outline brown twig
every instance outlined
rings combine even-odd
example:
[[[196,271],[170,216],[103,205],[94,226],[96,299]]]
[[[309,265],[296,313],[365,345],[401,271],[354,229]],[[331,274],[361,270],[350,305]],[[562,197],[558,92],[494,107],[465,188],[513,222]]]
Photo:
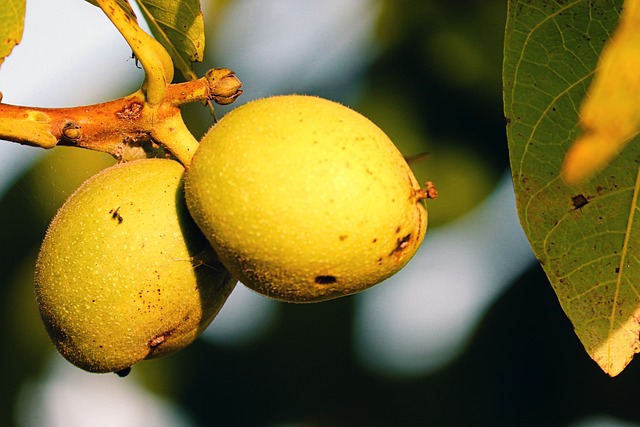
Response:
[[[180,106],[187,103],[222,99],[234,101],[241,93],[241,83],[229,69],[217,74],[214,80],[209,75],[197,80],[167,85],[163,101],[153,108],[149,108],[142,91],[108,102],[85,106],[57,108],[45,108],[21,106],[0,103],[0,139],[43,148],[51,148],[58,145],[73,146],[110,153],[119,160],[131,160],[136,158],[166,156],[172,154],[185,164],[189,163],[197,141],[187,132],[181,117]],[[176,131],[182,136],[178,142],[175,138]]]

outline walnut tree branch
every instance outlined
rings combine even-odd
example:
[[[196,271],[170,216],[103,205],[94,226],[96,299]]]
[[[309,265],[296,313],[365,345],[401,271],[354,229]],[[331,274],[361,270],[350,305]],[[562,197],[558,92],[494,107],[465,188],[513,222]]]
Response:
[[[204,102],[213,100],[219,103],[231,103],[241,94],[241,83],[229,69],[215,69],[199,80],[167,85],[162,101],[157,106],[149,107],[141,90],[119,99],[98,104],[77,107],[47,108],[20,106],[0,103],[0,139],[49,149],[58,145],[73,146],[109,153],[123,161],[146,157],[173,156],[188,164],[190,157],[185,154],[193,151],[194,137],[175,141],[169,128],[185,127],[180,112],[180,105],[192,102]],[[184,135],[184,128],[179,131]]]

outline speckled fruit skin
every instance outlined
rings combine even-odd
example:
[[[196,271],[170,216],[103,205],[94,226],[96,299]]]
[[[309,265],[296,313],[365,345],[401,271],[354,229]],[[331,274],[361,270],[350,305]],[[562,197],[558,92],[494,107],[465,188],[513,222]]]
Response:
[[[418,194],[420,187],[404,158],[384,132],[362,115],[344,106],[321,98],[301,95],[285,95],[256,100],[231,111],[205,134],[186,174],[185,191],[190,212],[228,269],[250,288],[269,297],[290,302],[313,302],[339,297],[364,290],[391,276],[403,267],[415,253],[424,237],[427,225],[426,207]]]
[[[237,282],[216,260],[215,253],[190,217],[184,203],[183,182],[184,167],[172,160],[148,159],[113,166],[86,181],[61,207],[49,227],[38,257],[35,276],[36,296],[42,318],[54,345],[65,358],[82,369],[93,372],[118,372],[144,359],[160,357],[181,349],[195,340],[216,315]]]

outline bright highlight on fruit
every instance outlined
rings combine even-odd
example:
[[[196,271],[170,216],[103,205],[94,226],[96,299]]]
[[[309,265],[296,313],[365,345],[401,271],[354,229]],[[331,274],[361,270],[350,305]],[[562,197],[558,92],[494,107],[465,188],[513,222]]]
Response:
[[[185,189],[189,210],[227,268],[247,286],[260,293],[279,300],[294,302],[321,301],[359,292],[381,282],[401,269],[415,253],[424,237],[427,225],[427,212],[423,199],[434,195],[434,188],[421,189],[404,158],[384,132],[362,115],[337,103],[311,96],[290,95],[272,97],[251,102],[230,112],[205,135],[186,174]]]
[[[64,357],[77,366],[90,372],[122,372],[141,360],[163,356],[182,349],[196,339],[217,314],[237,282],[218,261],[210,246],[190,217],[185,204],[182,186],[184,169],[179,163],[170,160],[148,159],[113,166],[85,182],[63,205],[50,225],[38,257],[35,279],[36,296],[45,326],[55,346]]]

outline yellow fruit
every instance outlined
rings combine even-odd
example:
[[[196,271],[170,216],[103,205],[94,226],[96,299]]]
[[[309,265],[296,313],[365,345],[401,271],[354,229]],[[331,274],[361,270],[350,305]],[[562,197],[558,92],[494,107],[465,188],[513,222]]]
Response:
[[[190,217],[184,203],[183,182],[184,167],[172,160],[149,159],[116,165],[107,169],[85,182],[61,207],[49,227],[38,257],[35,279],[36,297],[45,326],[58,351],[76,366],[91,372],[119,372],[144,359],[159,357],[177,351],[194,341],[217,314],[236,282],[216,259],[215,253]]]
[[[370,121],[355,111],[334,102],[311,96],[290,95],[272,97],[251,102],[230,112],[205,135],[186,173],[185,191],[190,212],[228,269],[247,286],[265,295],[285,301],[306,302],[325,300],[361,291],[376,284],[400,270],[414,254],[423,239],[427,224],[427,212],[422,200],[426,197],[403,157],[388,137]]]

